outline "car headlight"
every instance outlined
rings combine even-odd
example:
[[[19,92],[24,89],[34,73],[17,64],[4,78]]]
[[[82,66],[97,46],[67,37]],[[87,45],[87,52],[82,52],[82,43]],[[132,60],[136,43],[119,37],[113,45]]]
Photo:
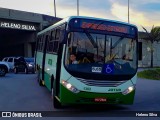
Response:
[[[67,88],[69,90],[74,93],[79,93],[80,91],[75,87],[66,81],[65,80],[61,80],[63,81],[61,82],[63,86]]]
[[[121,93],[124,95],[126,95],[132,92],[135,88],[134,86],[131,86],[129,87]]]
[[[28,64],[30,68],[31,67],[34,66],[32,64]]]

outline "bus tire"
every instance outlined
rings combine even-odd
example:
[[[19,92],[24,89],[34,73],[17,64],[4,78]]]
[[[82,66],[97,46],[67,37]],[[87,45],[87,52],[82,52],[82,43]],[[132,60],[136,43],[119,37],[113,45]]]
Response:
[[[39,84],[40,86],[44,86],[41,79],[39,79]]]
[[[51,95],[53,98],[53,88],[54,76],[52,75],[50,80],[51,82]]]
[[[54,78],[52,74],[51,81],[51,85],[52,83],[51,88],[51,92],[53,100],[53,104],[54,108],[59,109],[62,107],[61,103],[59,102],[55,96],[55,89],[53,84],[54,80]]]
[[[53,96],[53,102],[54,108],[58,109],[62,108],[62,106],[60,102],[59,102],[55,96]]]
[[[40,78],[40,73],[38,69],[37,77],[37,81],[40,86],[43,86],[42,81]]]

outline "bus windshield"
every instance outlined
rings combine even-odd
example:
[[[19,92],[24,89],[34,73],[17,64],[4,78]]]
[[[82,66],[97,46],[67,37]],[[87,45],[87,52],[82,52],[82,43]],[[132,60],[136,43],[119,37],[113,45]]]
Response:
[[[136,44],[136,40],[132,38],[127,38],[124,36],[116,36],[104,34],[100,34],[90,33],[86,31],[82,32],[70,32],[68,35],[68,40],[66,48],[65,57],[65,65],[68,70],[71,71],[79,72],[83,74],[84,73],[111,75],[132,75],[136,73],[137,67]]]

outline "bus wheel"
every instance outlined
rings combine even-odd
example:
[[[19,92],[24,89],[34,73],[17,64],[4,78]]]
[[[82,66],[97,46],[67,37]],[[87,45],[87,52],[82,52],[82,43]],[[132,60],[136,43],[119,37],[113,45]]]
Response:
[[[44,84],[43,84],[41,79],[39,79],[39,84],[40,86],[44,86]]]
[[[37,81],[41,87],[42,85],[43,87],[42,80],[40,78],[40,72],[38,70],[37,75]]]
[[[52,75],[50,80],[51,82],[51,98],[53,98],[54,94],[53,88],[54,84],[53,86],[54,80],[54,76]]]
[[[58,109],[62,107],[61,103],[59,102],[55,96],[52,97],[54,98],[53,101],[54,108]]]

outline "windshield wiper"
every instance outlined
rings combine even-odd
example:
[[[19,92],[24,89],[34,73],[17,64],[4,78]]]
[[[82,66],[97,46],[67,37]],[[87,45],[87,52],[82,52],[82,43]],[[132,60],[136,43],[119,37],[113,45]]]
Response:
[[[84,32],[87,36],[94,47],[94,48],[98,48],[98,46],[91,35],[90,34],[87,30],[84,30]]]
[[[115,48],[119,43],[120,42],[124,39],[124,36],[121,37],[115,42],[113,46],[111,46],[111,49]]]

